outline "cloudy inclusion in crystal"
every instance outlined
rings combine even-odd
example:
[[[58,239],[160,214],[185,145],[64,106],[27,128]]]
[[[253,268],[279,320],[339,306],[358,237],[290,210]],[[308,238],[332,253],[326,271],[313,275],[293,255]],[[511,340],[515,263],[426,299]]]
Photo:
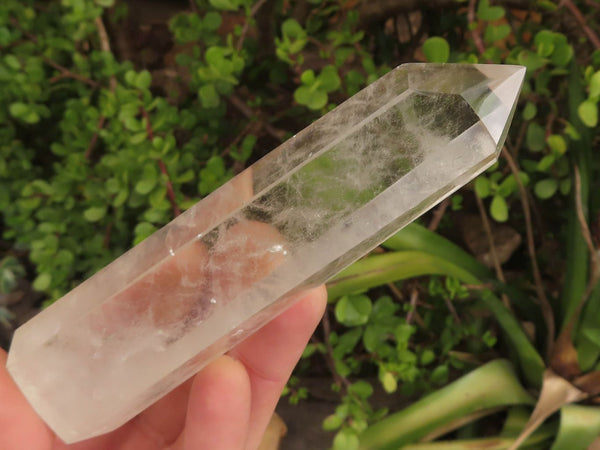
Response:
[[[64,441],[73,442],[114,430],[289,306],[299,290],[322,283],[491,165],[502,147],[524,75],[524,68],[515,66],[407,64],[395,69],[292,138],[270,154],[81,285],[19,329],[15,335],[8,360],[9,371],[34,408]]]

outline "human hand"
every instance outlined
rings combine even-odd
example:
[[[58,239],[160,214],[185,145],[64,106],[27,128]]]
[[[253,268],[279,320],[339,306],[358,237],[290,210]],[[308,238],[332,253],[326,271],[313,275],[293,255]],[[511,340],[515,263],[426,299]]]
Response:
[[[160,449],[179,450],[228,450],[257,448],[283,388],[321,316],[326,305],[326,293],[322,286],[305,294],[297,303],[271,322],[189,380],[117,430],[107,434],[68,446],[55,436],[29,405],[5,369],[6,353],[0,349],[0,446],[1,450],[53,450],[66,448],[80,450],[148,450]]]

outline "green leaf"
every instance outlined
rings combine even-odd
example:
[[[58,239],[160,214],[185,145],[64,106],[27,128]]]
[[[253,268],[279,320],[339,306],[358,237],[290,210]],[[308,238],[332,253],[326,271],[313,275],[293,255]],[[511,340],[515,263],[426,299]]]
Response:
[[[550,135],[546,140],[551,150],[558,155],[562,155],[566,152],[567,148],[567,144],[565,140],[562,136],[558,135]]]
[[[306,86],[300,86],[295,90],[294,95],[295,100],[300,104],[304,105],[313,110],[318,110],[322,108],[327,104],[328,98],[327,93],[323,91],[319,90],[312,90]]]
[[[324,430],[327,431],[333,431],[337,429],[341,426],[343,422],[343,418],[335,414],[332,414],[325,418],[322,425]]]
[[[209,3],[215,8],[221,10],[231,11],[235,11],[239,8],[239,4],[237,2],[230,0],[209,0]]]
[[[590,98],[593,98],[600,97],[600,71],[597,71],[591,76],[589,84],[589,94]]]
[[[598,107],[596,103],[589,99],[581,103],[578,108],[578,114],[583,123],[588,127],[592,128],[597,126],[598,122]]]
[[[209,109],[218,107],[220,103],[220,99],[219,95],[216,90],[214,84],[208,84],[201,86],[198,92],[199,97],[201,101],[202,107]]]
[[[146,238],[156,231],[156,227],[150,223],[146,222],[140,222],[135,228],[134,232],[135,234],[134,245],[138,244]]]
[[[447,365],[440,365],[435,368],[431,373],[430,378],[431,382],[435,384],[443,384],[447,382],[449,374],[449,370]]]
[[[336,319],[341,323],[347,326],[355,326],[367,324],[372,308],[372,304],[370,298],[364,295],[349,295],[341,298],[336,304],[335,311]]]
[[[14,102],[9,105],[9,111],[11,115],[15,118],[19,119],[27,123],[32,124],[39,122],[40,118],[38,114],[32,109],[31,105],[26,104],[21,102]]]
[[[98,5],[103,7],[104,8],[110,8],[114,5],[114,1],[116,0],[95,0]]]
[[[490,6],[489,0],[480,0],[477,10],[477,15],[479,19],[486,21],[492,21],[500,19],[505,16],[505,12],[504,8],[497,6]]]
[[[487,43],[491,44],[504,39],[511,33],[511,27],[507,24],[502,24],[500,25],[488,25],[485,30],[484,35],[484,39]]]
[[[546,65],[548,61],[547,59],[543,58],[536,53],[528,50],[523,50],[517,55],[517,60],[519,64],[526,66],[528,72],[533,72]]]
[[[135,186],[135,191],[139,193],[140,194],[145,195],[149,193],[153,190],[157,183],[157,179],[155,178],[146,178],[148,179],[143,179],[137,182]]]
[[[18,58],[14,55],[13,54],[9,54],[4,57],[4,62],[5,62],[7,66],[14,70],[20,70],[21,68],[21,63]]]
[[[48,272],[43,272],[36,277],[32,284],[32,287],[37,291],[38,291],[42,292],[46,290],[50,287],[52,280],[52,275]]]
[[[495,195],[492,200],[490,207],[490,214],[496,221],[501,222],[505,222],[508,218],[508,206],[504,198],[498,195]]]
[[[368,382],[363,380],[359,380],[348,387],[348,392],[356,395],[361,398],[366,399],[370,397],[373,393],[373,389],[372,385]]]
[[[428,61],[436,63],[444,63],[448,61],[450,53],[450,48],[448,42],[444,38],[435,36],[429,38],[424,42],[423,46],[423,50],[424,54]]]
[[[84,218],[89,222],[96,222],[102,219],[105,215],[107,211],[106,206],[95,206],[86,209],[83,213]]]
[[[476,178],[474,185],[477,196],[484,199],[490,195],[491,191],[491,184],[489,179],[484,176],[479,176],[481,177]]]
[[[600,347],[600,328],[586,328],[582,330],[582,334],[588,338],[588,339],[599,347]]]
[[[144,70],[138,74],[137,75],[135,79],[135,86],[139,89],[147,89],[150,87],[152,78],[150,72],[146,70]]]
[[[527,103],[522,113],[523,119],[528,121],[532,119],[536,116],[537,112],[537,108],[535,104],[531,102],[527,102]]]
[[[306,85],[310,85],[309,86],[313,84],[315,80],[315,75],[313,70],[311,69],[307,69],[309,70],[304,71],[301,76],[301,82]]]
[[[341,81],[336,68],[333,66],[329,65],[323,68],[317,79],[320,83],[319,88],[324,91],[328,93],[336,90],[341,86]]]
[[[358,450],[359,446],[359,439],[355,432],[349,429],[344,429],[339,432],[336,435],[333,442],[333,450]]]
[[[430,364],[435,361],[435,353],[430,349],[426,349],[421,353],[420,357],[420,361],[421,365],[425,366]]]
[[[528,126],[526,134],[526,143],[528,148],[532,151],[540,151],[544,149],[545,143],[545,131],[542,126],[535,122],[531,122]]]
[[[537,197],[541,199],[547,199],[552,197],[556,192],[558,188],[558,181],[554,178],[547,178],[537,182],[534,187],[534,191]]]
[[[398,385],[397,381],[393,374],[389,371],[385,371],[381,376],[380,374],[380,381],[385,391],[389,394],[396,392]]]
[[[282,27],[282,34],[286,37],[293,39],[302,39],[306,38],[307,34],[300,24],[293,18],[289,18],[283,22]]]

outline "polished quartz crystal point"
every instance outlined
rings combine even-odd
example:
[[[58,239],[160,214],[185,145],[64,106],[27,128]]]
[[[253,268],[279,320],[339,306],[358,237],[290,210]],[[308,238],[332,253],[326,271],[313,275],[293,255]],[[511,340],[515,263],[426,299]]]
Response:
[[[85,439],[116,429],[289,306],[301,290],[322,283],[487,168],[496,160],[511,120],[525,72],[523,67],[502,65],[404,64],[340,105],[85,282],[17,330],[9,353],[8,370],[35,410],[66,443]]]

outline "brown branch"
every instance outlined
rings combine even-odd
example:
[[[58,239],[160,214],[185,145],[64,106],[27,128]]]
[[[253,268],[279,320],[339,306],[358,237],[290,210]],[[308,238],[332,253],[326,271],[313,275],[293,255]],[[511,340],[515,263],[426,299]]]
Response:
[[[417,312],[416,310],[418,298],[418,290],[415,285],[412,290],[411,292],[410,301],[410,305],[411,307],[407,315],[406,320],[407,324],[408,324],[412,323],[413,317],[416,317]]]
[[[101,16],[97,16],[94,22],[97,29],[100,42],[101,51],[105,52],[112,53],[109,37],[103,22]],[[117,86],[117,81],[115,75],[111,75],[109,83],[110,89],[113,93]]]
[[[199,10],[198,6],[196,2],[196,0],[189,0],[189,4],[190,8],[194,13],[199,14],[200,11]]]
[[[168,197],[175,217],[179,216],[181,214],[181,210],[177,204],[175,194],[169,174],[165,164],[161,158],[157,160],[161,172],[166,178],[166,188]],[[141,106],[140,111],[146,122],[146,131],[151,143],[154,139],[154,133],[151,124],[149,116],[145,108]]]
[[[478,29],[478,25],[476,19],[476,9],[477,0],[470,0],[468,8],[468,14],[467,14],[469,26],[472,30],[471,32],[473,40],[478,51],[482,55],[485,51],[485,46],[481,37],[481,35]]]
[[[330,340],[331,329],[330,325],[328,309],[326,309],[321,322],[323,327],[324,341],[326,349],[326,354],[325,356],[326,362],[331,373],[334,378],[335,382],[340,388],[344,387],[347,389],[351,384],[348,379],[344,376],[338,373],[335,367],[335,358],[333,354],[333,349],[331,345]]]
[[[572,0],[561,0],[561,6],[565,6],[571,13],[575,18],[590,41],[594,46],[596,50],[600,50],[600,39],[596,33],[587,25],[587,21],[586,19],[578,8],[573,2]]]
[[[96,131],[94,133],[90,141],[90,143],[84,154],[84,158],[88,161],[90,160],[91,154],[97,142],[100,130],[104,127],[105,122],[106,118],[104,116],[100,116]]]
[[[481,218],[483,226],[488,242],[491,257],[497,277],[502,283],[506,284],[506,279],[498,257],[491,227],[484,205],[481,199],[478,195],[475,195],[477,205]],[[513,311],[508,297],[506,294],[502,294],[502,300],[504,304],[509,311]]]
[[[547,329],[546,348],[546,354],[551,356],[555,332],[555,323],[553,311],[545,292],[541,275],[537,260],[531,215],[531,211],[528,198],[528,194],[519,176],[519,167],[506,147],[504,147],[502,153],[506,160],[512,173],[516,180],[519,189],[521,202],[525,220],[527,239],[527,247],[531,262],[537,296],[541,306],[542,312]]]
[[[260,9],[266,2],[268,0],[260,0],[252,6],[249,16],[246,19],[236,46],[237,51],[239,51],[243,48],[243,44],[249,28],[249,23],[251,19],[255,16]]]
[[[52,83],[64,78],[70,78],[75,79],[91,86],[92,88],[97,89],[101,87],[100,84],[86,77],[71,71],[65,67],[59,64],[47,57],[43,56],[42,58],[44,62],[59,71],[60,75],[54,77],[49,80]]]
[[[585,303],[592,292],[600,276],[599,266],[600,264],[598,251],[594,245],[590,229],[587,222],[583,208],[581,196],[581,179],[579,167],[575,164],[574,168],[575,182],[575,200],[576,212],[581,231],[587,246],[590,254],[590,277],[583,297],[581,303]]]
[[[433,213],[433,215],[428,227],[429,230],[433,231],[437,230],[442,219],[447,209],[450,204],[450,199],[446,197],[440,204]]]
[[[249,119],[256,119],[257,115],[243,100],[234,94],[228,98],[229,102],[245,116]],[[285,131],[272,126],[271,124],[261,119],[262,126],[268,134],[275,138],[277,140],[281,142],[283,141],[286,133]]]
[[[583,208],[581,196],[581,177],[579,168],[576,164],[574,167],[575,187],[575,200],[576,212],[582,234],[587,245],[593,267],[590,273],[594,274],[597,260],[596,250],[594,246],[590,229],[587,222]]]

